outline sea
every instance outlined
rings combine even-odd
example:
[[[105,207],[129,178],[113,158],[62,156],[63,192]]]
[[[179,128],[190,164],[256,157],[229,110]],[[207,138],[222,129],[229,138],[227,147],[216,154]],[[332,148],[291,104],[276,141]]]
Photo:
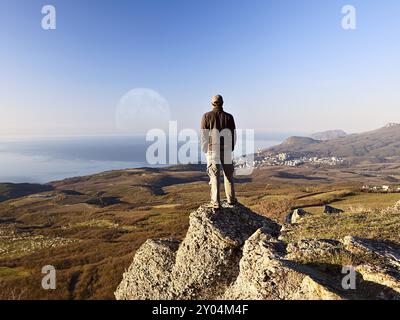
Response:
[[[146,167],[155,167],[169,165],[177,163],[157,164],[150,164],[146,157],[147,149],[155,142],[147,142],[145,136],[105,136],[83,137],[42,137],[38,138],[14,137],[0,137],[0,183],[46,183],[72,177],[85,176],[111,170]],[[254,145],[254,151],[276,145],[280,143],[291,134],[287,133],[271,134],[262,133],[255,136]]]

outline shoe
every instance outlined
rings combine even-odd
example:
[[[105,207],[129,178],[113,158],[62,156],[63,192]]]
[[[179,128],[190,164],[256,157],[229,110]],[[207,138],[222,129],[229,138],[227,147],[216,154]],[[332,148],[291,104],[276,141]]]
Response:
[[[221,207],[222,206],[218,203],[210,202],[210,207],[214,209],[220,209]]]
[[[232,200],[234,201],[228,202],[230,201],[227,202],[229,206],[235,206],[237,203],[238,205],[238,203],[237,199]]]

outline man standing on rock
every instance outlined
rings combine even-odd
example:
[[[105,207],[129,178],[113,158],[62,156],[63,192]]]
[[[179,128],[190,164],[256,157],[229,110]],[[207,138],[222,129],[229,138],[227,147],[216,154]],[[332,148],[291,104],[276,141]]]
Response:
[[[224,183],[227,200],[229,205],[233,205],[237,202],[234,189],[234,169],[232,153],[234,149],[236,141],[236,131],[235,122],[233,116],[223,110],[223,96],[217,95],[212,98],[213,110],[203,115],[201,123],[201,130],[202,148],[203,152],[207,154],[207,172],[210,178],[211,196],[211,205],[215,208],[220,208],[220,172],[222,168],[224,175]]]

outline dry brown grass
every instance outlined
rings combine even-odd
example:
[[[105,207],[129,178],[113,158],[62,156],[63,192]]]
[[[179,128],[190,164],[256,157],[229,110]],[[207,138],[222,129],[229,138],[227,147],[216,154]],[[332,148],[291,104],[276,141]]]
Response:
[[[378,209],[372,210],[370,209],[362,210],[360,206],[353,211],[349,210],[344,213],[337,215],[328,215],[321,213],[314,214],[306,218],[298,225],[291,228],[287,235],[287,241],[296,241],[302,239],[341,239],[349,235],[359,237],[371,239],[392,241],[400,244],[400,211],[383,209],[379,210]]]
[[[22,270],[29,273],[29,277],[1,277],[2,298],[29,299],[114,299],[113,293],[121,280],[123,272],[131,263],[134,253],[147,239],[169,237],[182,239],[188,227],[188,215],[200,205],[209,200],[209,188],[206,182],[207,177],[204,172],[178,171],[136,170],[119,171],[54,183],[55,197],[23,198],[0,203],[0,218],[10,221],[23,232],[31,236],[42,236],[50,239],[58,237],[75,241],[65,246],[41,249],[17,256],[0,256],[0,265],[10,270]],[[343,192],[352,189],[353,185],[347,186],[339,179],[336,183],[310,180],[289,180],[276,178],[275,171],[280,169],[275,168],[270,170],[262,170],[249,179],[238,180],[237,194],[241,203],[281,221],[292,208],[300,204],[315,205],[334,199],[333,205],[355,206],[359,205],[379,207],[378,203],[394,203],[395,198],[366,198],[361,195],[351,195]],[[313,207],[315,215],[305,222],[303,229],[290,235],[294,239],[304,237],[339,237],[350,234],[393,239],[398,232],[398,216],[372,214],[368,215],[360,209],[337,218],[320,215],[321,207]],[[46,291],[41,288],[41,267],[50,264],[57,268],[57,291]],[[100,195],[104,197],[118,197],[122,202],[118,204],[104,207],[82,203],[87,199]],[[56,195],[61,190],[74,190],[82,193],[82,195]],[[304,175],[328,176],[329,172],[317,172],[307,169]]]

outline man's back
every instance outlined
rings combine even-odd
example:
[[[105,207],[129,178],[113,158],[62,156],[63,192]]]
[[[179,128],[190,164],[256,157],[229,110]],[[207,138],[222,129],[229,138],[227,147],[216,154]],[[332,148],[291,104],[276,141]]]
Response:
[[[216,129],[220,131],[227,129],[231,130],[233,132],[235,129],[235,124],[234,119],[232,115],[224,111],[221,106],[221,108],[215,108],[211,111],[204,114],[202,124],[202,129],[210,129],[208,130]]]
[[[208,112],[203,116],[201,124],[201,129],[209,132],[204,136],[208,136],[208,141],[203,141],[203,143],[208,143],[208,150],[210,151],[215,144],[220,144],[221,149],[224,149],[224,141],[216,140],[211,133],[214,130],[221,132],[226,129],[230,131],[230,139],[232,143],[232,151],[234,150],[235,142],[235,132],[236,128],[234,118],[231,114],[228,113],[223,110],[222,106],[215,106],[212,111]]]

